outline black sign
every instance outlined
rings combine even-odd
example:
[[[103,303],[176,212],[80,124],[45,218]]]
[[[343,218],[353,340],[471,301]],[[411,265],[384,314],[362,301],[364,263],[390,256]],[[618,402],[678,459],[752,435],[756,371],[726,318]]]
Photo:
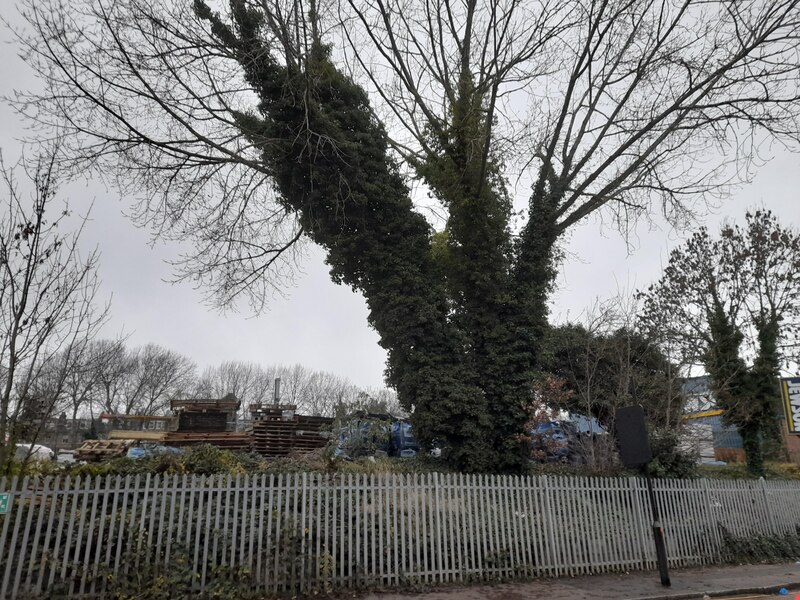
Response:
[[[643,409],[639,405],[617,409],[615,419],[615,432],[618,444],[621,462],[628,468],[636,468],[644,466],[652,460],[652,454],[648,438]]]

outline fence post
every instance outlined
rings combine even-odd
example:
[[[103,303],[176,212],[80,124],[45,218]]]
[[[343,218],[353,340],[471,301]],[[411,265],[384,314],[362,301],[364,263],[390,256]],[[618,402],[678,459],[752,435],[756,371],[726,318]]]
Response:
[[[712,506],[712,498],[711,491],[708,479],[702,479],[704,491],[704,502],[707,526],[709,530],[707,534],[711,536],[716,542],[717,556],[715,562],[720,562],[724,560],[723,551],[723,544],[718,520],[713,519]]]
[[[766,483],[764,477],[760,477],[759,479],[762,495],[764,507],[771,533],[778,534],[774,521],[772,513],[770,509],[769,504],[768,496],[766,488]]]
[[[539,476],[539,481],[544,499],[544,513],[547,524],[547,540],[546,548],[550,551],[546,553],[552,558],[552,567],[556,576],[562,575],[562,565],[560,561],[560,549],[553,525],[554,517],[550,496],[550,481],[547,475]]]
[[[649,545],[645,521],[645,517],[642,511],[643,510],[638,481],[637,477],[628,476],[628,484],[630,492],[629,496],[631,500],[631,507],[636,519],[635,528],[636,534],[635,539],[637,540],[642,563],[642,568],[646,570],[650,568],[649,563],[650,562],[648,549]]]

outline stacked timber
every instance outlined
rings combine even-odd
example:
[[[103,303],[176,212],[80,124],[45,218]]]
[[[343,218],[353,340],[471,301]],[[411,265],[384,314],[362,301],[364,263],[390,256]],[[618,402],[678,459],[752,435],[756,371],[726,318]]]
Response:
[[[323,447],[327,444],[330,437],[330,429],[333,419],[324,417],[299,415],[294,412],[296,407],[289,405],[267,405],[255,404],[250,407],[253,419],[252,426],[253,448],[259,454],[269,457],[279,457],[286,456],[292,453],[306,453]]]
[[[236,451],[250,451],[252,444],[252,437],[250,433],[233,431],[237,411],[241,403],[231,394],[220,399],[176,399],[171,401],[171,407],[177,415],[178,423],[177,431],[166,432],[162,441],[166,446],[183,447],[204,444],[209,444],[224,449]]]
[[[201,444],[209,444],[224,449],[235,451],[250,451],[252,443],[252,438],[249,432],[231,432],[227,431],[207,432],[194,432],[178,431],[166,433],[162,441],[166,445],[176,447],[183,447]]]
[[[205,412],[184,410],[179,413],[179,424],[177,430],[180,432],[214,432],[225,431],[228,425],[229,417],[227,412],[218,411]]]

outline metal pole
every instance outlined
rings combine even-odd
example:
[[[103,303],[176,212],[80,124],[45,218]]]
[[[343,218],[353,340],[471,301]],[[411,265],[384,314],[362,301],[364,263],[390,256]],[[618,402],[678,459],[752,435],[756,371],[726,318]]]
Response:
[[[661,582],[663,586],[670,586],[671,584],[669,575],[664,533],[657,502],[648,468],[646,467],[644,471],[645,478],[652,511],[652,528],[656,550],[657,560]]]
[[[277,377],[274,381],[274,405],[280,405],[281,387],[281,378]]]

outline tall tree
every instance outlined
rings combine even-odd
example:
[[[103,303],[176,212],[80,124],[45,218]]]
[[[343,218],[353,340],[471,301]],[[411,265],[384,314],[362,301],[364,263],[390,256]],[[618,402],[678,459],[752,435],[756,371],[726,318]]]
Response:
[[[128,412],[145,415],[163,414],[169,410],[169,400],[186,394],[194,386],[196,365],[189,359],[178,353],[152,343],[133,351],[134,363],[129,379],[126,402]]]
[[[77,244],[85,221],[78,221],[77,230],[69,231],[69,209],[56,199],[59,177],[56,161],[58,148],[43,148],[42,154],[28,164],[21,162],[17,168],[28,176],[32,187],[29,198],[22,190],[14,169],[0,163],[0,178],[4,187],[0,223],[0,468],[6,468],[12,456],[19,418],[28,416],[25,442],[32,442],[61,397],[66,372],[58,366],[59,357],[69,363],[73,347],[93,336],[104,320],[106,312],[96,307],[98,253],[80,254]],[[41,384],[46,378],[48,385]]]
[[[107,339],[97,340],[92,343],[89,351],[91,358],[91,366],[93,373],[94,386],[92,408],[96,407],[109,414],[127,414],[131,412],[132,403],[128,402],[130,380],[135,368],[135,360],[126,347],[124,339]]]
[[[249,405],[255,403],[269,403],[273,397],[273,377],[258,364],[235,361],[227,361],[218,365],[206,368],[196,383],[193,395],[201,397],[221,398],[232,393],[240,402],[239,414],[241,418],[249,418]]]
[[[776,216],[769,211],[757,210],[746,215],[746,226],[724,225],[718,239],[713,239],[704,228],[692,236],[684,246],[673,251],[663,277],[644,293],[643,322],[678,347],[689,360],[703,366],[712,379],[715,398],[718,406],[726,411],[724,419],[737,427],[742,436],[749,469],[754,474],[763,474],[764,445],[778,436],[779,396],[778,378],[782,366],[797,362],[800,345],[800,298],[797,294],[800,268],[800,233],[781,224]]]
[[[138,216],[161,234],[195,241],[197,250],[180,265],[182,276],[199,278],[223,305],[244,292],[256,307],[290,275],[295,244],[305,238],[324,248],[333,279],[362,293],[388,358],[387,375],[422,439],[444,441],[451,463],[470,470],[520,470],[524,465],[523,432],[531,384],[544,331],[558,241],[574,225],[601,208],[623,223],[659,210],[675,221],[691,212],[691,200],[749,173],[752,141],[767,136],[797,141],[800,3],[796,0],[516,1],[386,0],[300,3],[295,0],[232,0],[218,13],[203,1],[82,0],[67,6],[57,0],[27,0],[25,14],[32,31],[21,36],[29,63],[44,77],[45,93],[18,97],[20,109],[41,123],[68,129],[78,163],[116,170],[124,189],[142,194]],[[442,216],[438,233],[412,202],[408,179],[421,184]],[[524,214],[517,214],[509,179],[518,175],[532,184]]]
[[[93,394],[97,385],[97,373],[96,362],[99,357],[92,351],[92,342],[84,341],[66,349],[59,358],[59,370],[64,373],[63,391],[65,404],[65,410],[69,410],[73,421],[77,418],[80,413],[87,407],[92,400]]]
[[[614,414],[618,408],[635,404],[643,406],[650,427],[656,429],[674,428],[679,424],[682,402],[679,381],[680,371],[662,352],[657,342],[638,331],[624,328],[604,331],[586,327],[580,324],[569,324],[552,328],[542,360],[542,370],[563,381],[566,390],[572,392],[560,407],[574,413],[594,416],[610,430],[613,426]]]

